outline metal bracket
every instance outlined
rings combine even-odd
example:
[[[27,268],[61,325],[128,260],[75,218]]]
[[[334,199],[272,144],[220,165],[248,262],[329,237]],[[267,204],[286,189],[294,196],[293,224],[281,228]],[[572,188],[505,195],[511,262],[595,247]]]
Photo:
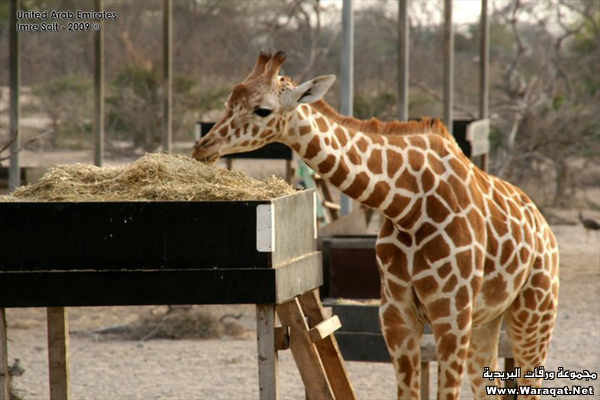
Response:
[[[274,210],[272,204],[263,204],[257,206],[257,218],[256,247],[258,252],[271,252],[275,251],[275,241]]]

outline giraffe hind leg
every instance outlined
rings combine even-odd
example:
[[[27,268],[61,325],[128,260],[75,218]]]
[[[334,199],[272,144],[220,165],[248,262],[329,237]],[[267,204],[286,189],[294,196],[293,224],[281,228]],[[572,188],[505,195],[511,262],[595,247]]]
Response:
[[[471,338],[467,362],[467,371],[470,378],[471,388],[475,399],[489,398],[486,391],[486,386],[490,386],[495,385],[500,387],[502,386],[499,379],[490,380],[483,377],[484,368],[488,367],[490,371],[498,371],[498,350],[499,336],[503,315],[472,330]],[[495,398],[504,398],[498,396]]]
[[[507,332],[511,341],[516,366],[521,368],[521,377],[518,381],[518,386],[529,386],[538,388],[542,386],[542,378],[525,378],[524,375],[545,364],[556,317],[558,300],[558,280],[554,279],[548,268],[534,268],[528,280],[506,314],[507,318]],[[540,396],[520,396],[520,399],[536,399]],[[537,266],[543,265],[542,261],[538,261]]]

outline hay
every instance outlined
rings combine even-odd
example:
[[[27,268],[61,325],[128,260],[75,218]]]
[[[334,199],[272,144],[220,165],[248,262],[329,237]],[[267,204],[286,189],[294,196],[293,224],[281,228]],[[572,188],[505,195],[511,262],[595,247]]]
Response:
[[[51,168],[37,183],[17,188],[12,195],[0,196],[0,202],[75,202],[92,201],[96,202],[111,201],[193,201],[226,200],[238,201],[251,200],[267,200],[292,194],[295,190],[282,179],[271,177],[263,181],[254,179],[238,171],[230,171],[197,161],[189,157],[181,155],[147,154],[131,164],[119,167],[99,167],[81,164],[61,165]]]

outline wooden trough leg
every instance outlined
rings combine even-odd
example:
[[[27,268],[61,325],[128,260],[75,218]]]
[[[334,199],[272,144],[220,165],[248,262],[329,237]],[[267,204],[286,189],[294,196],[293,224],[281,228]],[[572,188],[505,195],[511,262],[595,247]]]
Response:
[[[514,358],[510,358],[506,357],[504,363],[504,370],[508,372],[514,372],[515,367]],[[516,388],[517,386],[517,381],[514,379],[510,379],[505,381],[505,387],[508,388]],[[506,398],[506,400],[516,400],[516,395],[508,394]]]
[[[65,307],[48,307],[47,312],[48,348],[50,392],[50,400],[66,400],[70,398],[68,344],[69,343],[67,313]]]
[[[430,367],[429,362],[425,361],[426,362],[421,362],[421,371],[420,382],[421,400],[429,400],[430,396]]]
[[[315,343],[332,389],[336,399],[356,399],[356,395],[352,386],[348,378],[348,373],[336,340],[333,335],[330,335]],[[318,290],[313,290],[302,295],[298,298],[305,314],[309,319],[311,328],[325,320],[327,318],[319,296]]]
[[[10,380],[11,378],[9,374],[8,365],[7,327],[6,322],[6,312],[4,308],[0,308],[0,400],[9,400],[10,396]]]
[[[259,385],[259,398],[262,400],[276,400],[279,398],[278,387],[278,357],[275,345],[275,305],[256,304],[257,326],[258,363]]]
[[[329,399],[333,400],[334,396],[318,352],[308,333],[309,329],[303,311],[297,298],[277,306],[277,313],[282,324],[290,328],[290,348],[304,384],[307,394],[310,399],[328,400]]]

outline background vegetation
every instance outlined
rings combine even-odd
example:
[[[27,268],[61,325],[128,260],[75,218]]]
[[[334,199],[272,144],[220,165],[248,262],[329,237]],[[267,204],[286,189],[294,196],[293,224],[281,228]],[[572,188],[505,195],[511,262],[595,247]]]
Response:
[[[600,73],[600,3],[594,0],[569,0],[527,1],[490,1],[491,40],[490,111],[493,147],[491,170],[495,173],[518,184],[545,182],[546,198],[553,204],[567,202],[577,186],[597,184],[598,177],[584,177],[573,172],[600,164]],[[195,120],[215,120],[232,86],[246,76],[260,49],[284,49],[288,56],[284,72],[299,81],[324,73],[339,73],[341,46],[340,4],[310,0],[253,1],[179,0],[174,2],[174,131],[176,141],[192,141]],[[134,148],[154,151],[159,146],[162,115],[161,54],[162,1],[105,0],[105,10],[118,12],[118,19],[105,21],[108,149]],[[32,92],[22,115],[45,115],[51,133],[46,137],[49,147],[88,147],[91,142],[92,33],[22,34],[22,83]],[[355,117],[393,119],[396,115],[397,2],[390,0],[359,2],[355,12]],[[438,0],[425,2],[410,1],[410,115],[441,117],[442,57],[442,3]],[[456,25],[455,48],[455,118],[472,120],[477,116],[479,36],[478,24]],[[23,0],[25,10],[92,10],[92,0]],[[0,4],[0,86],[8,85],[7,1]],[[339,102],[339,82],[327,96],[335,108]],[[7,110],[7,91],[0,91],[0,113]],[[31,127],[22,133],[26,136],[38,133]],[[3,127],[0,133],[4,139],[8,131]]]

